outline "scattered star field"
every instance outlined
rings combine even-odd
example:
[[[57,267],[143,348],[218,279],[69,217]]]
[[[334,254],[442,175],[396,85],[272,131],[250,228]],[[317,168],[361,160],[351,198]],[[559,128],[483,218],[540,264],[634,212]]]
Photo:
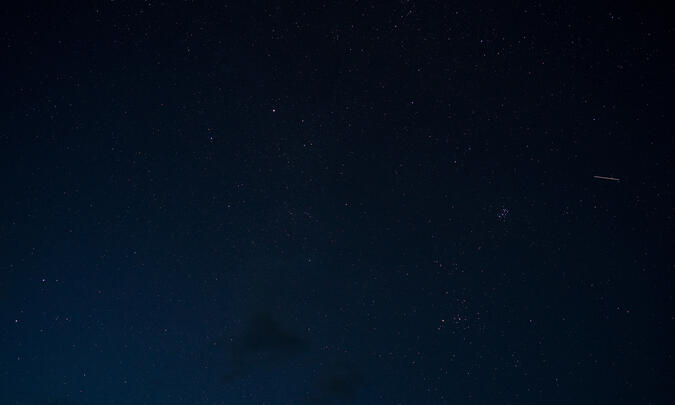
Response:
[[[673,402],[675,318],[674,202],[675,198],[674,26],[660,6],[637,2],[463,2],[402,0],[387,2],[214,2],[174,1],[14,2],[0,12],[0,44],[2,52],[0,283],[0,405],[273,404],[665,404]]]

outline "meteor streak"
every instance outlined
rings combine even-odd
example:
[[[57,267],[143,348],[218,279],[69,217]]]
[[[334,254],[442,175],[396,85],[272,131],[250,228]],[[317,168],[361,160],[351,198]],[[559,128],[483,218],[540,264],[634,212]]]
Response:
[[[619,182],[621,180],[618,178],[612,177],[600,176],[594,175],[593,177],[597,179],[613,181]]]

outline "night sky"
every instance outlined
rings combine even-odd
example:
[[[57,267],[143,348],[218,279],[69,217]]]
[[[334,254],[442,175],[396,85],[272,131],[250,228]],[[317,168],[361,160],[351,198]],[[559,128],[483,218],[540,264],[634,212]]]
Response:
[[[52,405],[221,404],[665,404],[674,402],[675,342],[675,164],[675,32],[671,16],[653,3],[401,0],[389,2],[239,2],[146,1],[44,2],[7,6],[0,12],[1,85],[0,156],[0,404]]]

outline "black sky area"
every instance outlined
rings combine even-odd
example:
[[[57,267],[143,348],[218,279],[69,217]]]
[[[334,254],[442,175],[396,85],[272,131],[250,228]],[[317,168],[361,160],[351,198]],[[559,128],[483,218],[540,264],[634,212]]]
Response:
[[[165,1],[8,2],[0,12],[1,87],[0,146],[0,405],[280,404],[673,404],[675,320],[674,289],[675,64],[673,15],[654,2],[464,2],[401,0],[389,2],[277,2]]]

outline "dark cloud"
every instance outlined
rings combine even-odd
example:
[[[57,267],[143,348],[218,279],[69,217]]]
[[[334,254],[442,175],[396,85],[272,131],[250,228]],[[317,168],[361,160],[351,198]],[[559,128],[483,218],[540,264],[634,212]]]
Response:
[[[244,325],[239,335],[233,339],[228,346],[226,360],[226,379],[233,379],[241,376],[260,367],[268,367],[302,355],[309,350],[309,344],[306,338],[281,322],[269,312],[259,312],[250,318]]]
[[[275,352],[281,354],[292,354],[299,353],[305,350],[308,345],[306,340],[298,335],[290,332],[268,313],[258,313],[247,326],[242,337],[240,344],[240,349],[247,352]]]
[[[350,402],[356,400],[360,393],[367,384],[367,380],[363,373],[358,370],[353,366],[343,366],[325,372],[318,380],[316,384],[316,395],[309,401],[314,404],[325,404]]]

